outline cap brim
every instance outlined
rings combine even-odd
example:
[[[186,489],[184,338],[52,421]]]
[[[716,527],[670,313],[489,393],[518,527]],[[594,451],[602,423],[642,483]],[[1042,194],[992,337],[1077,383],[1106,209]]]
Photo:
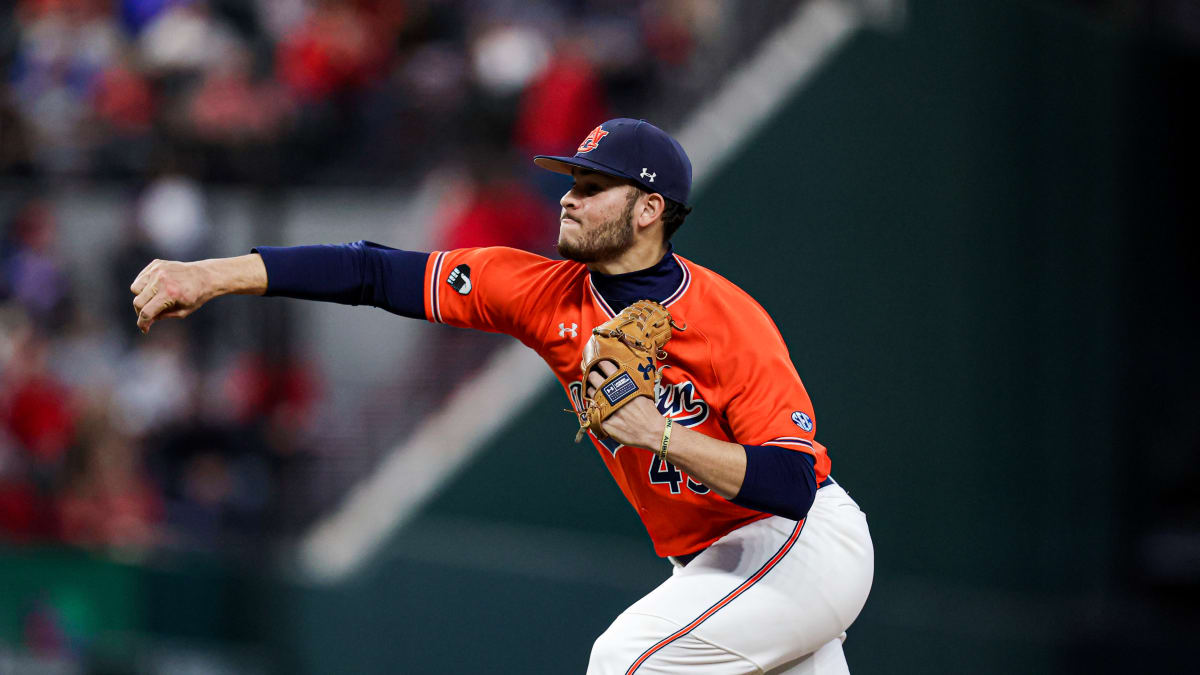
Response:
[[[541,168],[560,174],[571,175],[573,168],[583,168],[605,174],[624,178],[633,179],[625,173],[588,159],[572,156],[549,156],[539,155],[534,157],[534,163]]]

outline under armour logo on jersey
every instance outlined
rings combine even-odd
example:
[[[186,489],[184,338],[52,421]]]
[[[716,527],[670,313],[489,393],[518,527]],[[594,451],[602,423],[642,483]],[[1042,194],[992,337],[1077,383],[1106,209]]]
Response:
[[[565,337],[569,333],[571,338],[577,338],[578,334],[578,323],[571,323],[569,328],[565,323],[559,323],[559,333],[560,337]]]
[[[813,430],[813,422],[810,416],[800,411],[796,411],[792,413],[791,418],[794,423],[803,430],[807,432]]]
[[[653,183],[655,179],[657,174],[649,172],[647,167],[643,167],[640,177],[647,179],[647,181]]]

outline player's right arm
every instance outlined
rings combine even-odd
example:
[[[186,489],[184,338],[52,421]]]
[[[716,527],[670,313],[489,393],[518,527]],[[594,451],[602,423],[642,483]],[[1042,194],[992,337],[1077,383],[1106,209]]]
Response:
[[[135,296],[133,304],[138,317],[136,326],[145,334],[154,322],[163,318],[180,318],[188,316],[209,300],[222,295],[232,294],[263,295],[267,289],[267,271],[259,254],[253,253],[245,256],[188,262],[153,260],[140,272],[131,285],[130,290]]]
[[[374,306],[403,316],[512,335],[537,349],[537,329],[545,319],[537,308],[539,299],[547,290],[545,281],[557,264],[535,254],[503,247],[455,250],[436,253],[405,251],[363,241],[346,244],[288,247],[259,247],[249,256],[184,263],[157,260],[142,271],[132,286],[139,327],[145,332],[155,320],[186,316],[214,297],[231,293],[255,294]]]
[[[425,270],[431,254],[396,249],[366,241],[352,243],[287,247],[257,247],[247,256],[190,262],[154,261],[141,272],[131,287],[136,296],[134,303],[140,329],[145,333],[157,319],[188,316],[211,298],[234,293],[289,297],[354,305],[373,305],[404,316],[425,318],[424,304]]]

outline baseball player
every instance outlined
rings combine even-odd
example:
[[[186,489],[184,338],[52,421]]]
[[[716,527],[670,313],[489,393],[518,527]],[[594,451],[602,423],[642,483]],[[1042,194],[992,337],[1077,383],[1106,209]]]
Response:
[[[560,200],[559,261],[502,246],[427,253],[397,250],[369,242],[284,248],[260,247],[247,256],[194,262],[153,261],[131,285],[141,331],[164,317],[185,317],[213,297],[233,293],[283,296],[381,307],[398,315],[511,335],[537,352],[555,373],[605,465],[645,525],[657,552],[673,564],[671,577],[618,616],[592,647],[588,673],[848,673],[840,642],[865,603],[873,575],[873,550],[864,514],[832,477],[826,447],[815,441],[816,423],[812,405],[780,334],[767,312],[731,281],[675,253],[668,241],[687,216],[692,165],[680,144],[647,121],[618,118],[595,127],[572,156],[537,156],[540,167],[574,177],[574,185]],[[613,335],[656,356],[631,366],[602,359],[583,377],[585,347],[594,355]],[[669,341],[647,345],[632,335],[648,321],[670,333]],[[611,402],[621,400],[602,420],[589,416],[602,395]],[[655,382],[651,395],[635,395],[632,382]]]

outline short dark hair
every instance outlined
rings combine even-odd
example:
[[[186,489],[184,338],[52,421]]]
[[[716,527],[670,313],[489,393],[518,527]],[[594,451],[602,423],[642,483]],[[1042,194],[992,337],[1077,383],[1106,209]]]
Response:
[[[691,207],[664,197],[664,208],[662,216],[663,230],[663,239],[664,243],[668,242],[675,233],[683,224],[686,218],[692,211]],[[630,195],[647,194],[652,193],[636,183],[630,182],[635,191]]]
[[[664,197],[665,205],[662,217],[664,239],[664,243],[670,240],[673,235],[683,224],[688,214],[692,211],[692,207],[677,202]]]

